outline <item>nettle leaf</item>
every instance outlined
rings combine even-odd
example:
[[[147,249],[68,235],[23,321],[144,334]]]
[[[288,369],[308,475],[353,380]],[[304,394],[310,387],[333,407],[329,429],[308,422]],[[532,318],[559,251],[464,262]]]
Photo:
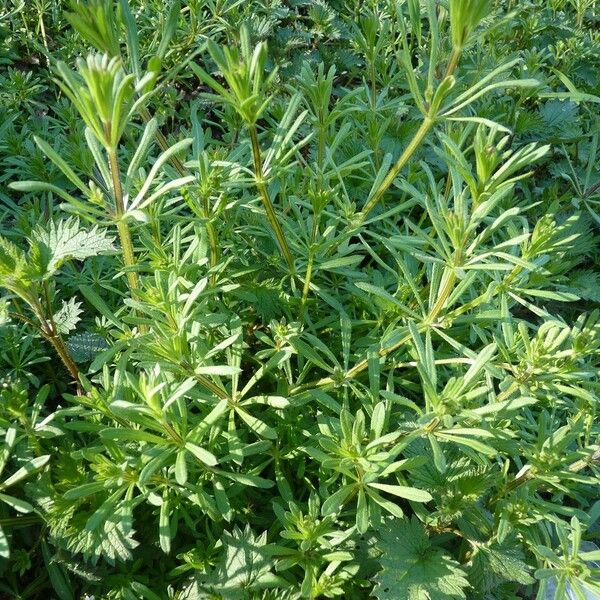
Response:
[[[578,137],[582,132],[578,122],[578,106],[573,102],[554,99],[548,101],[540,108],[539,113],[543,121],[545,139],[552,139],[556,138],[560,139]]]
[[[81,308],[82,304],[76,301],[76,298],[72,298],[67,301],[63,301],[62,307],[60,309],[54,316],[55,323],[58,329],[61,334],[67,334],[75,329],[77,324],[81,320],[80,315],[84,312]]]
[[[465,573],[460,567],[446,552],[432,544],[424,527],[417,519],[407,520],[393,519],[388,521],[379,532],[378,548],[382,553],[378,561],[382,568],[375,577],[376,585],[374,592],[376,597],[381,600],[396,600],[400,598],[408,600],[450,600],[466,598],[465,590],[470,587]]]
[[[571,289],[576,295],[585,300],[590,300],[596,302],[600,302],[600,273],[588,270],[584,270],[580,271],[577,271],[571,274],[569,284]]]
[[[25,269],[27,261],[25,253],[16,245],[4,237],[0,235],[0,285],[13,291],[26,285],[24,278]]]
[[[126,561],[132,559],[132,552],[139,544],[134,538],[135,532],[133,528],[132,505],[130,501],[121,502],[118,506],[108,500],[105,506],[101,506],[101,518],[97,518],[94,527],[77,527],[73,529],[67,542],[69,550],[75,553],[81,553],[91,564],[96,564],[101,558],[114,565],[116,561]]]
[[[30,259],[36,275],[41,279],[46,279],[55,273],[66,260],[83,260],[97,255],[111,253],[116,250],[113,244],[114,238],[108,235],[106,231],[100,229],[96,226],[89,230],[84,230],[80,228],[78,219],[70,218],[57,223],[51,222],[46,228],[38,227],[32,231]]]
[[[525,585],[533,584],[535,580],[530,574],[530,568],[524,561],[524,555],[515,537],[508,537],[500,544],[482,545],[478,546],[469,571],[469,579],[476,589],[487,592],[491,591],[499,585],[508,581],[515,582]]]
[[[257,537],[248,525],[243,531],[235,527],[232,533],[224,532],[221,537],[224,548],[221,560],[209,574],[200,577],[198,582],[201,589],[219,594],[223,597],[234,599],[242,599],[247,598],[249,592],[260,590],[265,587],[264,582],[266,577],[270,574],[273,560],[266,543],[266,531]]]
[[[85,333],[76,334],[68,338],[66,344],[74,360],[78,363],[84,363],[92,361],[99,353],[107,349],[108,345],[106,341],[101,335],[90,332],[83,332]]]

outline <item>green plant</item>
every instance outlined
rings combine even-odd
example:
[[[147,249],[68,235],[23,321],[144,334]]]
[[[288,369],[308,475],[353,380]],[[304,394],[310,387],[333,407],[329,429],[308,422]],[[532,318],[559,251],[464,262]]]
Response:
[[[276,214],[270,194],[266,177],[270,160],[263,161],[256,125],[269,104],[268,88],[276,73],[274,69],[266,79],[264,75],[266,54],[266,45],[261,43],[252,50],[247,28],[243,27],[240,33],[240,52],[235,48],[220,48],[209,39],[208,46],[211,57],[229,86],[230,92],[207,73],[192,63],[192,68],[201,80],[218,93],[218,97],[237,112],[248,130],[250,138],[256,186],[261,198],[267,217],[283,256],[290,270],[294,271],[294,260],[283,231]],[[280,125],[281,131],[279,145],[283,146],[294,134],[301,123],[303,114],[292,123],[297,102],[291,103]],[[280,152],[280,148],[274,147],[269,153],[269,158],[274,157]]]
[[[16,297],[15,308],[17,317],[29,323],[29,319],[18,302],[22,302],[32,314],[39,332],[53,347],[71,376],[78,385],[79,370],[64,341],[63,334],[70,331],[78,319],[76,305],[64,303],[62,308],[58,311],[53,304],[52,291],[52,279],[64,262],[72,259],[83,260],[91,256],[114,251],[111,238],[96,228],[89,231],[80,230],[78,220],[71,219],[57,224],[52,223],[46,228],[39,227],[33,230],[29,242],[30,247],[28,254],[4,237],[0,237],[0,285]]]
[[[31,476],[37,471],[43,468],[49,461],[51,455],[43,455],[29,460],[22,466],[0,483],[0,501],[7,506],[22,514],[32,513],[34,510],[33,506],[24,500],[5,493],[5,491],[14,486],[26,478]],[[17,432],[15,428],[10,428],[6,430],[4,444],[0,456],[0,474],[5,469],[16,441]],[[0,557],[5,558],[9,558],[10,554],[10,550],[7,537],[0,522]]]
[[[20,598],[135,600],[218,598],[253,600],[320,598],[426,600],[562,600],[598,591],[599,452],[598,383],[600,328],[596,198],[600,40],[593,26],[594,12],[566,2],[345,1],[81,0],[68,3],[43,1],[30,12],[17,5],[2,14],[3,64],[0,139],[0,264],[0,434],[5,440],[0,501],[0,594]]]

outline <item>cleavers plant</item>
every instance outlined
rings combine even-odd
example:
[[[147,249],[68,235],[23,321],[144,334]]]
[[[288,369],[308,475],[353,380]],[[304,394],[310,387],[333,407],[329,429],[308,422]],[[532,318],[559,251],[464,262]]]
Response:
[[[598,414],[600,335],[597,191],[600,185],[597,106],[600,95],[600,44],[595,3],[480,0],[337,0],[245,2],[238,0],[55,0],[1,9],[0,34],[9,42],[1,52],[0,88],[0,251],[0,597],[133,600],[378,598],[384,600],[588,600],[600,591],[600,455]]]

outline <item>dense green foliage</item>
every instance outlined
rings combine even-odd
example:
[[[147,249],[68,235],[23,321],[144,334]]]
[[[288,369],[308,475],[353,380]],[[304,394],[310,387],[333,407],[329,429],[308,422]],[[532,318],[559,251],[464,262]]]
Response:
[[[375,598],[382,600],[582,600],[600,592],[600,425],[597,418],[600,358],[600,206],[600,14],[591,0],[29,0],[3,0],[0,11],[0,598],[224,599]]]

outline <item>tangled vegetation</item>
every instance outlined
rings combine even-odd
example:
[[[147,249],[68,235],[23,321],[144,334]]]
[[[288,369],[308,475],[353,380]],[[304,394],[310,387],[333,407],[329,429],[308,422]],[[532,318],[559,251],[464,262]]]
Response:
[[[594,0],[3,0],[0,11],[0,598],[151,600],[326,598],[396,600],[585,600],[600,597],[600,426],[597,418],[600,358],[600,156],[600,16]]]

